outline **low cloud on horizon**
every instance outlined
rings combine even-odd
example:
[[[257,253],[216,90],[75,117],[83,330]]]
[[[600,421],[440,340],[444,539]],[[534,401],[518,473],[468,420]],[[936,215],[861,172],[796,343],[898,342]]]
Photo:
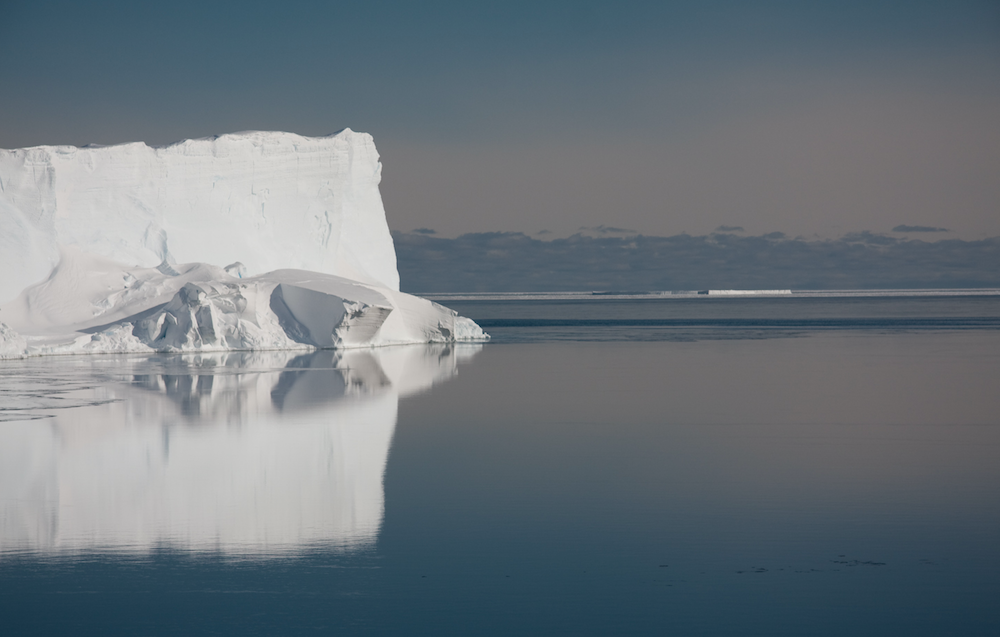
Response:
[[[758,236],[741,236],[722,231],[702,236],[683,234],[668,236],[595,236],[591,233],[579,233],[567,238],[543,240],[518,232],[469,233],[452,239],[425,233],[393,233],[403,291],[418,293],[451,292],[512,292],[590,290],[689,290],[715,288],[760,289],[887,289],[1000,287],[1000,236],[976,241],[945,239],[928,242],[863,231],[828,240],[790,238],[778,231]]]

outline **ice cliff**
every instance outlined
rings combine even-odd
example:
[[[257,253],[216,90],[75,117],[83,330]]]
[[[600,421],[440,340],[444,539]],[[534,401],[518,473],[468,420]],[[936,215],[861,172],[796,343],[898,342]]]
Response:
[[[346,130],[328,137],[312,138],[277,132],[246,132],[152,148],[141,142],[107,147],[44,146],[0,152],[0,358],[48,353],[356,347],[487,338],[473,322],[428,301],[400,293],[395,254],[378,188],[382,168],[371,136]]]

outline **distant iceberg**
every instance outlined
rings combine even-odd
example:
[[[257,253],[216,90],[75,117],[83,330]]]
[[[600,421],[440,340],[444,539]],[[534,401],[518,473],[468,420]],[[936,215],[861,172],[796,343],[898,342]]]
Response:
[[[749,290],[723,289],[715,290],[710,289],[708,290],[701,290],[696,293],[700,295],[717,296],[775,296],[792,295],[792,289],[771,289]]]
[[[474,322],[432,302],[400,292],[395,253],[378,188],[382,168],[371,136],[347,129],[329,137],[313,138],[278,132],[246,132],[155,147],[135,143],[104,147],[45,146],[0,152],[0,358],[80,352],[205,351],[279,349],[355,348],[396,344],[485,340],[489,338]]]

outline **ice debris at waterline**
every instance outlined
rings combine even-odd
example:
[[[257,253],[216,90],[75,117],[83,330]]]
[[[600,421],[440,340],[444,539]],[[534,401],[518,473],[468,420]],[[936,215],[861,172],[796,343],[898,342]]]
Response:
[[[472,321],[434,303],[400,292],[395,254],[379,191],[381,164],[371,136],[346,129],[329,137],[311,138],[280,132],[245,132],[157,147],[136,143],[104,147],[45,146],[0,151],[0,358],[81,352],[199,351],[367,347],[397,344],[482,340],[489,337]]]

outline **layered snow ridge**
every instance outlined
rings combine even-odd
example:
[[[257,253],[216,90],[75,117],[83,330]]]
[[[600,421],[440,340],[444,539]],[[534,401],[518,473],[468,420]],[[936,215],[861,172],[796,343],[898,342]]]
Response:
[[[312,138],[281,132],[246,132],[155,147],[140,143],[103,147],[46,146],[0,152],[0,357],[78,352],[320,348],[342,348],[489,338],[473,322],[429,301],[400,293],[395,254],[379,192],[381,165],[371,136],[346,130],[328,137]]]

